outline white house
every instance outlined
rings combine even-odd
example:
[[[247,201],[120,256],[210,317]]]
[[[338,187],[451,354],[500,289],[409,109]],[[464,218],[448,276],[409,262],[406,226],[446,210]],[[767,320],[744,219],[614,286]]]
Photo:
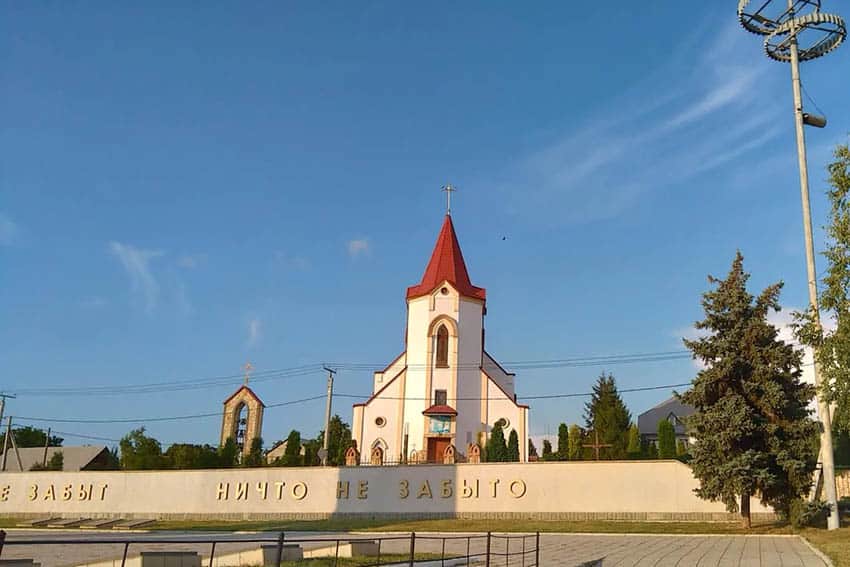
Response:
[[[486,290],[471,283],[453,225],[451,216],[447,213],[430,260],[420,283],[407,289],[407,323],[405,337],[405,350],[384,369],[374,373],[373,394],[366,402],[354,405],[352,433],[361,454],[361,463],[370,463],[376,447],[385,461],[442,462],[447,451],[455,451],[459,461],[463,460],[471,443],[483,446],[494,424],[501,420],[507,440],[512,429],[518,433],[521,461],[527,461],[528,406],[516,402],[514,374],[506,371],[484,348],[484,317],[486,313]]]

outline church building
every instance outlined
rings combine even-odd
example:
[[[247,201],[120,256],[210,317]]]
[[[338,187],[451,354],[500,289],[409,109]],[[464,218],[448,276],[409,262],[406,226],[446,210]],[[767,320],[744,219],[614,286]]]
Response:
[[[528,406],[516,402],[514,374],[506,371],[485,349],[484,318],[486,314],[486,290],[471,283],[450,214],[447,214],[421,282],[407,289],[407,320],[404,351],[384,369],[373,374],[373,394],[366,402],[355,404],[353,410],[352,435],[357,444],[361,464],[388,462],[433,463],[473,461],[483,447],[494,424],[501,423],[507,440],[512,430],[516,430],[519,439],[520,461],[527,462]]]

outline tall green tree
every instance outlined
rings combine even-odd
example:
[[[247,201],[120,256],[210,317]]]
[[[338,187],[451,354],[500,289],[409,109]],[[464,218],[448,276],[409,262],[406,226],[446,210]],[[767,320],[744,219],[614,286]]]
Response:
[[[519,462],[520,458],[519,442],[518,435],[515,429],[512,429],[509,435],[507,447],[507,462]]]
[[[539,457],[536,446],[534,445],[533,441],[530,437],[528,440],[528,457],[530,461],[533,458],[537,458]]]
[[[825,399],[835,404],[837,409],[833,418],[833,426],[837,431],[850,432],[850,148],[846,145],[839,145],[834,152],[835,161],[828,166],[830,189],[826,192],[831,205],[829,223],[825,228],[827,239],[827,246],[823,254],[827,262],[819,296],[819,305],[832,319],[835,325],[833,330],[825,332],[815,322],[812,310],[796,314],[798,322],[797,337],[800,342],[815,349]]]
[[[265,464],[265,461],[263,453],[263,441],[261,437],[254,437],[251,441],[248,454],[243,458],[243,466],[252,468],[261,467]]]
[[[590,401],[585,404],[585,412],[586,428],[590,431],[599,432],[599,442],[612,445],[602,450],[601,454],[603,458],[614,459],[623,458],[626,453],[628,438],[627,433],[631,423],[631,415],[619,394],[613,375],[602,372],[593,388],[593,393]]]
[[[179,469],[206,469],[217,468],[219,464],[219,460],[217,451],[215,447],[208,445],[184,444],[173,444],[165,451],[164,456],[167,464],[170,468]]]
[[[352,443],[351,427],[336,414],[331,419],[329,429],[330,430],[328,446],[328,464],[332,466],[340,466],[345,464],[345,453]],[[319,446],[323,446],[325,432],[321,431],[318,438]]]
[[[628,432],[627,454],[630,459],[638,459],[641,457],[642,453],[641,439],[639,429],[637,424],[632,424]]]
[[[582,456],[582,440],[583,434],[581,429],[577,424],[573,424],[569,427],[568,434],[568,443],[567,458],[570,460],[581,460]]]
[[[570,458],[569,429],[565,423],[560,423],[558,429],[558,436],[557,459],[560,460],[566,460]]]
[[[818,424],[810,418],[809,403],[814,393],[813,388],[800,381],[801,353],[779,339],[777,329],[767,321],[768,313],[780,309],[779,298],[782,282],[769,286],[756,297],[749,294],[746,287],[749,276],[743,269],[743,256],[738,251],[726,279],[708,278],[714,288],[703,295],[704,319],[696,323],[696,328],[705,332],[708,336],[683,342],[705,366],[694,379],[692,387],[680,396],[681,401],[695,407],[696,413],[687,419],[688,430],[696,439],[692,452],[691,466],[700,483],[696,493],[704,499],[724,502],[730,512],[740,511],[743,527],[750,528],[750,496],[757,496],[766,504],[787,515],[792,501],[808,493],[816,461],[816,445],[813,441],[819,430]]]
[[[238,464],[239,454],[239,450],[235,440],[233,437],[228,437],[223,445],[220,446],[218,452],[218,466],[222,468],[229,468],[234,467]]]
[[[47,434],[44,430],[28,426],[24,426],[13,429],[13,433],[16,443],[19,448],[30,447],[44,447],[47,439]],[[57,447],[62,445],[64,439],[55,435],[50,435],[49,447]]]
[[[553,460],[553,456],[552,444],[548,439],[544,439],[542,443],[542,450],[541,459],[544,461]]]
[[[284,451],[282,462],[283,466],[293,467],[303,465],[301,450],[302,445],[300,432],[296,430],[292,430],[288,436],[286,441],[287,445]]]
[[[160,442],[154,438],[146,435],[145,428],[141,427],[130,432],[121,439],[119,444],[121,455],[121,467],[126,470],[141,470],[162,469],[165,465]]]
[[[487,462],[506,462],[508,459],[508,451],[501,423],[497,422],[493,427],[486,445],[486,456]]]
[[[657,438],[658,458],[663,459],[671,459],[676,457],[676,445],[675,426],[667,419],[663,419],[658,422],[657,429]]]
[[[318,457],[318,451],[321,445],[318,439],[310,439],[303,442],[304,449],[303,464],[306,466],[317,466],[321,463]]]

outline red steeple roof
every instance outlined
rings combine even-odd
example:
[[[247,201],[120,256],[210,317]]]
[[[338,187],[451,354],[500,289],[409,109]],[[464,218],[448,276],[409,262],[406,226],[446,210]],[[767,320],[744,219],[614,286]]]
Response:
[[[408,287],[407,294],[408,299],[428,295],[445,281],[450,282],[458,291],[461,295],[482,300],[486,299],[486,290],[472,285],[465,264],[450,215],[447,213],[429,262],[419,285]]]

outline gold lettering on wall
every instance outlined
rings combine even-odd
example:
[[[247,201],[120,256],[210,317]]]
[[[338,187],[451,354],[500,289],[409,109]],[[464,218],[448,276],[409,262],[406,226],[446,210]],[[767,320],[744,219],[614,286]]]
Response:
[[[7,501],[10,493],[10,485],[6,485],[1,488],[0,489],[0,501],[4,501],[3,502]]]
[[[296,500],[301,500],[305,498],[307,494],[307,485],[302,482],[296,482],[292,487],[291,491],[292,497]]]
[[[79,488],[78,495],[78,500],[82,501],[87,500],[91,500],[93,489],[93,485],[89,484],[88,486],[81,484]]]
[[[368,481],[362,480],[358,482],[358,499],[368,499]]]
[[[237,482],[236,485],[236,489],[235,500],[247,500],[249,484],[248,482]]]
[[[37,499],[38,495],[38,485],[34,484],[33,484],[29,486],[29,488],[27,496],[30,501],[33,501]]]
[[[337,481],[337,499],[349,499],[349,481]]]
[[[461,497],[464,498],[478,498],[479,490],[479,480],[475,479],[472,485],[468,484],[466,479],[464,479],[462,488]]]
[[[219,482],[217,490],[217,500],[227,500],[229,491],[229,483],[225,483]]]
[[[258,482],[256,489],[260,495],[261,500],[267,500],[268,486],[268,482]]]
[[[451,498],[453,494],[452,479],[442,480],[441,487],[441,498]]]
[[[497,497],[497,487],[500,481],[499,479],[495,479],[489,482],[492,488],[492,496],[493,498]]]
[[[55,502],[55,491],[54,486],[50,483],[49,487],[45,493],[44,500],[54,500]]]
[[[106,493],[108,486],[108,484],[104,484],[101,488],[100,499],[102,502],[105,498]]]
[[[432,496],[431,488],[428,480],[425,480],[419,490],[417,494],[417,499],[422,498],[426,496],[430,499]]]
[[[410,493],[409,488],[409,482],[406,480],[401,480],[399,484],[399,497],[402,499],[407,499]]]
[[[278,481],[274,483],[276,490],[276,496],[278,500],[281,500],[283,496],[283,489],[285,485],[285,483],[286,482]]]
[[[520,498],[524,496],[526,492],[527,488],[525,482],[519,479],[511,481],[509,489],[511,493],[514,498]]]
[[[62,500],[67,501],[71,500],[73,493],[73,485],[69,484],[64,487],[62,495]]]

